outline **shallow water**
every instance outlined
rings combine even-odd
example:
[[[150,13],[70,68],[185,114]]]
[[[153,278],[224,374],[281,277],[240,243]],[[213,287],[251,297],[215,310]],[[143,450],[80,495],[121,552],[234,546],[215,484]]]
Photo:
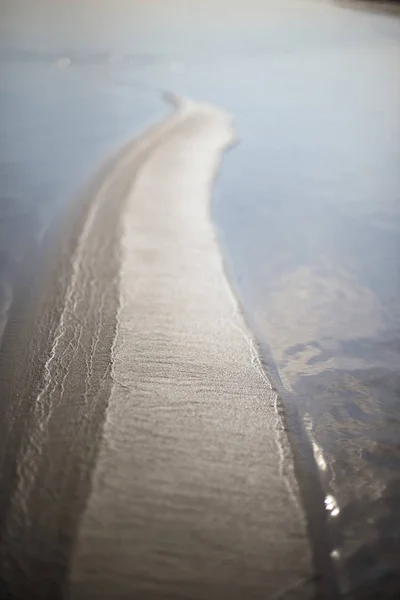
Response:
[[[234,3],[229,25],[221,2],[212,9],[195,3],[194,17],[182,10],[178,18],[159,4],[157,18],[144,6],[130,20],[126,2],[112,12],[98,11],[87,1],[86,21],[70,8],[63,27],[44,1],[32,13],[18,1],[3,20],[0,90],[1,118],[0,176],[1,180],[0,239],[2,311],[5,315],[19,277],[25,277],[26,255],[32,255],[54,219],[60,216],[102,158],[167,110],[159,92],[171,90],[215,103],[231,112],[236,121],[241,142],[227,155],[214,198],[213,211],[231,280],[262,350],[267,370],[288,405],[298,409],[314,452],[325,491],[330,542],[343,592],[376,584],[398,589],[399,485],[400,440],[399,436],[400,274],[398,263],[400,240],[400,21],[396,16],[347,11],[325,3],[253,3],[250,11]]]

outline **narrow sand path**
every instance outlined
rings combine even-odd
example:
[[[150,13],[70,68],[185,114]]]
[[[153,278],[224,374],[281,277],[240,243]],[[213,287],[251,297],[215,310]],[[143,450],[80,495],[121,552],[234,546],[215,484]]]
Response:
[[[211,187],[223,150],[233,141],[231,118],[209,106],[187,102],[168,120],[172,125],[142,165],[127,198],[122,227],[120,289],[121,304],[113,353],[113,386],[91,498],[82,523],[72,576],[72,598],[273,598],[308,578],[310,566],[303,519],[296,500],[297,490],[290,472],[290,452],[275,405],[276,399],[260,369],[253,346],[224,277],[222,262],[209,216]]]

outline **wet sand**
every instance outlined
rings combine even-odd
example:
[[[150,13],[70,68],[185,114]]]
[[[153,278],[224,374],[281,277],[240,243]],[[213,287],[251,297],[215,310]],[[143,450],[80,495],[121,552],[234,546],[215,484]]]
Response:
[[[269,598],[313,598],[310,551],[288,442],[277,406],[277,397],[260,367],[254,345],[227,284],[209,212],[211,186],[223,151],[235,139],[230,117],[209,106],[183,101],[173,114],[129,146],[102,173],[50,262],[45,281],[30,303],[27,323],[20,314],[11,319],[2,348],[1,374],[3,404],[0,455],[0,484],[9,492],[2,496],[1,579],[5,595],[21,598],[58,598],[68,578],[70,598]]]

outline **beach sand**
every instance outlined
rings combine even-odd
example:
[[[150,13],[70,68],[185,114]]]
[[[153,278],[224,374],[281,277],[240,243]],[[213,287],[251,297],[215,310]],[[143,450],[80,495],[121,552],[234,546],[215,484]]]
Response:
[[[0,484],[9,492],[2,496],[1,579],[4,592],[19,598],[58,598],[67,579],[69,599],[131,599],[312,598],[314,594],[309,545],[287,438],[277,406],[277,398],[259,364],[255,346],[228,285],[210,216],[210,194],[222,153],[234,140],[232,118],[216,108],[182,99],[170,116],[127,146],[102,170],[49,263],[48,273],[31,301],[26,324],[20,315],[11,320],[3,343],[0,379],[3,402],[0,453]]]

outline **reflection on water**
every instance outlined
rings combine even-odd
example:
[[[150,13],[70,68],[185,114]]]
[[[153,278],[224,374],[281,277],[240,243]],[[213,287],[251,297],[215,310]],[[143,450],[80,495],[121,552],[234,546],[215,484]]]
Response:
[[[361,590],[368,584],[372,598],[380,587],[398,589],[400,522],[400,375],[400,270],[398,266],[400,243],[400,24],[396,17],[353,13],[327,5],[277,9],[258,3],[255,12],[228,25],[222,13],[212,24],[207,11],[184,28],[174,18],[169,31],[161,17],[146,17],[145,24],[124,20],[124,48],[105,26],[98,29],[105,35],[89,50],[81,22],[65,34],[48,29],[44,46],[33,40],[3,47],[0,84],[1,119],[0,172],[0,332],[18,279],[26,275],[25,262],[46,231],[103,156],[166,110],[160,99],[159,90],[171,90],[214,102],[235,115],[242,143],[229,154],[217,187],[214,212],[232,280],[262,347],[268,347],[285,386],[289,401],[297,405],[324,485],[326,510],[333,543],[332,559],[343,567],[343,589]],[[74,47],[67,41],[74,30]],[[111,11],[114,25],[119,16]]]
[[[397,597],[400,592],[399,490],[400,486],[400,272],[400,76],[396,64],[400,59],[400,47],[393,44],[393,27],[400,35],[400,21],[387,19],[389,44],[384,37],[367,35],[355,48],[324,53],[302,57],[297,63],[298,71],[293,73],[295,58],[287,57],[282,65],[274,65],[275,84],[265,97],[266,114],[258,113],[258,125],[253,125],[250,118],[242,122],[243,144],[229,157],[219,185],[217,211],[223,241],[227,248],[229,269],[251,325],[265,351],[267,366],[273,374],[277,366],[285,400],[296,407],[305,428],[323,484],[332,559],[337,566],[342,590],[358,597]],[[293,96],[284,95],[282,81],[291,83]],[[237,214],[228,213],[228,203],[233,204]],[[380,34],[384,31],[384,22],[379,20]],[[296,78],[301,77],[302,85],[296,86]],[[356,38],[359,30],[354,22]]]
[[[238,280],[244,305],[249,306],[248,317],[262,345],[267,345],[278,370],[287,392],[287,401],[295,403],[303,421],[326,494],[325,502],[334,561],[338,565],[343,591],[353,590],[357,597],[396,597],[399,592],[400,552],[399,530],[400,524],[399,494],[400,452],[400,337],[399,286],[400,214],[389,204],[386,208],[378,195],[379,213],[363,215],[360,205],[358,219],[345,208],[341,211],[331,210],[325,205],[333,231],[339,233],[333,245],[325,217],[297,222],[285,214],[283,223],[282,214],[285,208],[275,206],[267,212],[273,223],[263,222],[270,240],[263,239],[263,262],[258,265],[262,277],[262,297],[246,277],[245,285]],[[337,189],[339,209],[348,191],[339,171],[337,180],[330,183]],[[390,175],[399,194],[400,182],[396,171]],[[318,254],[309,252],[318,236]],[[318,232],[319,226],[329,232],[324,239]],[[282,193],[287,194],[291,187],[282,183]],[[310,208],[303,202],[302,208],[306,213]],[[289,227],[293,236],[282,233]],[[393,142],[393,150],[397,152],[397,142]],[[258,242],[253,237],[252,246]]]
[[[263,312],[257,316],[259,321],[267,321],[266,327],[271,328],[271,334],[268,338],[269,342],[274,348],[274,355],[280,366],[281,376],[290,388],[304,375],[315,375],[327,369],[339,369],[344,366],[354,368],[363,366],[365,358],[361,352],[355,352],[353,357],[343,354],[342,349],[345,342],[379,335],[383,325],[378,302],[372,290],[360,283],[346,271],[334,270],[328,266],[312,267],[308,265],[301,265],[289,273],[273,281]]]
[[[323,219],[301,222],[300,227],[285,215],[286,227],[292,228],[293,238],[279,239],[283,228],[272,229],[264,222],[272,240],[264,242],[265,260],[262,265],[263,297],[253,299],[254,310],[249,312],[249,319],[262,342],[267,344],[278,367],[280,377],[302,417],[326,493],[326,506],[336,562],[347,565],[343,589],[362,588],[376,582],[397,592],[400,550],[398,536],[400,517],[398,498],[400,463],[400,337],[399,286],[400,214],[377,199],[380,210],[376,216],[360,214],[358,218],[344,210],[329,212],[330,224],[339,235],[333,245],[328,235],[318,243],[319,252],[305,260],[305,248],[300,248],[296,259],[297,244],[309,245],[308,234],[314,235],[319,226],[326,227]],[[340,193],[348,194],[340,176],[333,184]],[[246,304],[247,285],[242,293]],[[279,220],[276,207],[273,220]],[[339,197],[337,205],[345,204]],[[269,269],[269,255],[273,258]],[[374,587],[370,594],[378,593]]]
[[[343,589],[360,589],[376,584],[371,590],[371,596],[393,589],[393,598],[398,591],[400,544],[399,476],[400,470],[400,324],[397,295],[387,297],[384,283],[376,287],[368,286],[348,270],[303,264],[270,281],[262,303],[249,317],[260,338],[268,344],[279,369],[280,378],[300,413],[307,433],[326,493],[325,501],[335,560],[341,568],[345,564]],[[386,286],[393,295],[398,272],[396,265],[392,271],[389,263],[383,263],[380,277],[390,279]],[[370,260],[374,261],[374,238],[371,236]],[[400,241],[400,220],[397,218],[397,240]],[[396,221],[392,216],[393,228]]]

